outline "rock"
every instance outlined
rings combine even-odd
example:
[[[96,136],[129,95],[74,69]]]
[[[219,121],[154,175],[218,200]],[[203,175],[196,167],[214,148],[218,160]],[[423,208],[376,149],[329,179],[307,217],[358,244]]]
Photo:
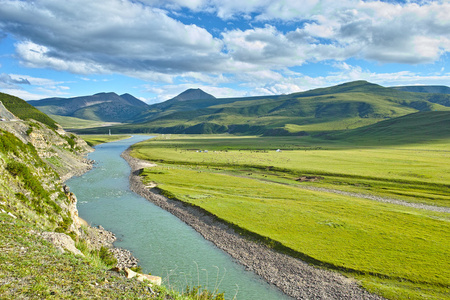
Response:
[[[40,234],[44,239],[52,243],[56,247],[63,253],[65,252],[64,249],[76,255],[79,255],[84,256],[84,254],[79,250],[75,247],[75,243],[72,239],[72,238],[67,235],[63,233],[49,232],[44,232]]]
[[[151,284],[160,286],[162,282],[162,278],[158,276],[154,276],[146,274],[142,274],[138,273],[136,279],[137,277],[137,280],[141,281],[141,282],[145,280],[150,282]]]
[[[132,278],[136,276],[137,274],[137,273],[128,268],[124,268],[124,270],[127,276],[127,278]]]

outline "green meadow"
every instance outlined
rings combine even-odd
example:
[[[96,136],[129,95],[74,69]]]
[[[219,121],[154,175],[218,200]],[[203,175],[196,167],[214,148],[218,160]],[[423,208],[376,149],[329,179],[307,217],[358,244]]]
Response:
[[[116,141],[118,140],[125,139],[130,137],[130,135],[101,135],[97,134],[99,135],[81,135],[80,137],[84,139],[88,145],[92,146],[92,147],[97,145],[99,144]]]
[[[133,146],[133,156],[157,162],[157,167],[146,169],[142,174],[146,182],[155,182],[165,195],[204,209],[231,225],[244,235],[265,243],[271,247],[321,267],[337,270],[360,281],[363,287],[390,299],[450,299],[450,217],[448,213],[435,212],[337,194],[333,190],[379,196],[446,207],[450,207],[450,158],[449,141],[444,139],[426,143],[395,145],[356,145],[337,140],[320,140],[307,137],[270,137],[218,135],[214,136],[187,136],[163,135]],[[324,188],[319,191],[310,190],[315,187]]]
[[[67,129],[79,129],[95,127],[108,126],[119,124],[121,123],[116,122],[111,122],[95,121],[87,119],[83,119],[74,117],[49,114],[49,116],[64,128]],[[106,129],[102,130],[106,133],[108,133],[108,129]],[[102,131],[99,127],[98,132]]]

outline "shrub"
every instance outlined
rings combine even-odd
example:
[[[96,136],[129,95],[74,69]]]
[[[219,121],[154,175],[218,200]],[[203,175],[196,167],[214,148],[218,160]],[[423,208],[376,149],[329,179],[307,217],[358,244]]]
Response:
[[[206,290],[200,290],[201,286],[195,286],[191,289],[188,285],[186,288],[185,294],[184,292],[183,295],[192,297],[196,299],[203,300],[224,300],[224,293],[220,293],[216,294],[217,293],[211,293],[210,291]]]
[[[103,246],[102,246],[99,251],[99,256],[104,263],[109,266],[114,266],[117,264],[117,260],[114,256],[112,252],[107,248]]]

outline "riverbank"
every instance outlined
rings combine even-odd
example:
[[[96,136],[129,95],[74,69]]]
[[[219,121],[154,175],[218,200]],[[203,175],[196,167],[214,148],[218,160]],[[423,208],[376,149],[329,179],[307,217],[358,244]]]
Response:
[[[78,216],[77,203],[78,201],[75,194],[70,193],[70,188],[64,184],[63,186],[66,195],[70,195],[71,200],[71,204],[69,207],[73,220],[73,224],[77,224],[75,230],[77,230],[83,239],[88,242],[91,248],[98,251],[103,247],[108,248],[116,259],[117,260],[116,267],[120,269],[129,268],[134,268],[138,267],[138,259],[134,257],[130,251],[126,249],[115,247],[114,243],[117,239],[114,233],[106,230],[100,225],[97,227],[90,226],[86,221]],[[75,176],[80,176],[88,172],[93,168],[95,161],[83,157],[96,149],[91,150],[81,154],[83,158],[76,161],[73,159],[70,161],[72,168],[64,173],[60,174],[61,180],[63,183]],[[82,229],[81,226],[85,226]]]
[[[205,238],[227,253],[248,269],[258,275],[269,283],[275,285],[286,294],[297,299],[384,299],[360,288],[357,282],[338,273],[316,268],[302,261],[284,254],[278,253],[265,246],[242,237],[226,224],[219,221],[214,217],[195,207],[187,205],[179,201],[169,199],[158,194],[157,190],[152,187],[148,187],[143,184],[139,175],[141,168],[153,166],[151,163],[131,157],[129,148],[121,155],[129,164],[131,168],[130,181],[130,187],[133,191],[174,215],[197,231]]]

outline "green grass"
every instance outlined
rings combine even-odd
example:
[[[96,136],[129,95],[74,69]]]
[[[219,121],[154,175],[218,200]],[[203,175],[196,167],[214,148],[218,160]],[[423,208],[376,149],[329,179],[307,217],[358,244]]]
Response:
[[[84,140],[85,140],[87,144],[91,146],[95,146],[99,144],[115,141],[128,138],[131,136],[129,135],[81,135],[80,137]]]
[[[245,137],[223,136],[179,137],[173,136],[169,139],[152,139],[134,146],[133,154],[140,158],[172,164],[183,164],[213,167],[251,172],[253,177],[269,176],[273,180],[294,185],[299,184],[293,179],[303,176],[320,176],[325,179],[313,185],[321,187],[334,188],[346,191],[368,193],[382,196],[399,198],[409,201],[450,207],[449,181],[450,177],[449,152],[445,150],[449,143],[427,145],[411,145],[399,147],[355,147],[336,142],[314,146],[313,140],[296,137]],[[208,153],[195,152],[199,150],[209,150]],[[274,152],[281,148],[283,152]]]
[[[25,144],[11,133],[0,130],[0,192],[0,299],[151,299],[199,299],[162,287],[153,288],[159,295],[151,295],[147,285],[115,275],[108,271],[115,263],[115,259],[107,248],[102,248],[98,250],[90,249],[82,237],[77,237],[70,227],[73,221],[68,210],[68,198],[63,192],[61,181],[55,172],[41,160],[32,144]],[[62,254],[52,245],[40,238],[38,234],[43,231],[52,231],[65,233],[78,241],[77,245],[86,257],[75,256],[69,253]],[[57,164],[62,162],[52,157],[47,161]],[[215,299],[210,295],[207,299]]]
[[[450,111],[449,103],[450,95],[438,95],[403,92],[362,81],[358,81],[328,88],[287,95],[266,97],[218,99],[211,100],[169,101],[151,106],[147,112],[142,114],[131,124],[125,124],[112,127],[115,132],[125,133],[136,132],[148,133],[150,132],[167,133],[202,134],[220,133],[280,135],[304,134],[315,135],[344,130],[352,129],[376,123],[383,120],[394,118],[418,112],[437,111]],[[94,133],[102,128],[81,131]]]
[[[56,122],[48,116],[37,109],[23,100],[17,97],[2,93],[0,93],[0,100],[7,109],[12,113],[19,118],[23,120],[28,120],[33,119],[37,121],[41,122],[53,129],[57,129]]]
[[[118,276],[109,271],[109,267],[96,257],[91,255],[84,257],[74,255],[70,253],[60,253],[55,247],[38,236],[39,228],[19,220],[16,220],[0,212],[0,259],[1,263],[0,274],[0,293],[2,299],[16,299],[20,298],[33,299],[161,299],[194,299],[169,290],[163,287],[152,287],[159,295],[151,295],[147,285],[136,280],[127,279],[123,276]]]
[[[107,122],[88,120],[74,117],[64,116],[55,115],[49,114],[49,116],[53,119],[65,129],[78,129],[95,127],[108,126],[116,124],[119,124],[116,122]],[[105,129],[105,134],[109,131]]]
[[[202,208],[239,229],[244,234],[254,237],[277,249],[315,264],[340,271],[359,280],[365,288],[391,299],[449,299],[450,258],[450,218],[448,214],[427,211],[330,193],[311,191],[299,188],[303,185],[322,187],[394,197],[409,201],[440,205],[449,207],[450,157],[448,150],[449,141],[433,144],[416,144],[400,147],[354,147],[341,142],[335,142],[314,147],[312,141],[294,137],[288,138],[213,136],[204,137],[166,136],[140,143],[133,147],[133,155],[158,162],[158,167],[146,169],[143,175],[146,181],[156,182],[164,194]],[[324,179],[318,182],[299,183],[293,179],[300,175],[321,175]],[[278,148],[290,150],[275,153]]]

